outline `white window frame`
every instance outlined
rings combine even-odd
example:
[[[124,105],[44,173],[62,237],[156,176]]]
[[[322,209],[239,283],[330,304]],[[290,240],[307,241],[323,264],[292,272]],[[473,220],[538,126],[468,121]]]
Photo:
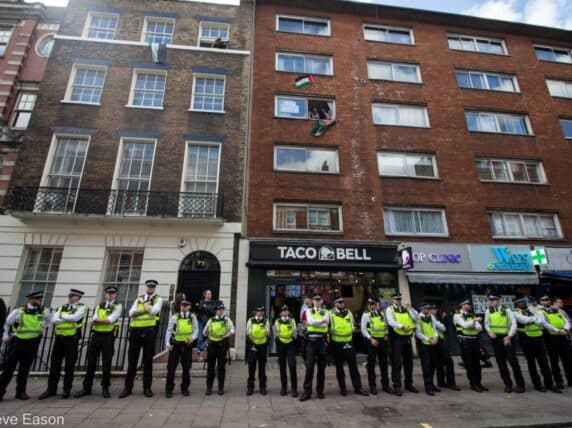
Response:
[[[344,232],[342,212],[342,208],[341,204],[300,203],[282,202],[273,202],[273,231],[277,232],[298,233],[307,233],[330,234],[340,234]],[[277,215],[279,206],[302,207],[306,208],[306,214],[308,229],[293,229],[277,228]],[[309,228],[309,209],[320,210],[325,210],[338,209],[338,218],[339,230],[314,230]]]
[[[449,232],[447,222],[445,208],[433,208],[411,207],[394,207],[388,206],[383,208],[384,229],[387,236],[420,236],[443,237],[449,237]],[[387,212],[397,211],[418,212],[440,212],[443,225],[444,233],[434,233],[412,232],[389,232],[389,218]]]
[[[44,304],[49,308],[53,300],[55,290],[62,264],[64,247],[47,245],[34,245],[24,247],[24,255],[22,258],[22,266],[19,272],[18,289],[16,305],[20,303],[26,304],[26,297],[22,293],[22,287],[23,283],[31,283],[33,291],[39,291],[40,287],[33,287],[38,283],[46,285],[40,289],[44,292]],[[42,252],[48,249],[52,251],[50,259],[48,279],[53,272],[53,261],[55,253],[58,252],[60,259],[57,272],[54,280],[42,280],[36,279],[38,271],[38,267]],[[38,249],[40,252],[38,259],[33,268],[33,279],[24,279],[26,272],[27,263],[31,252]]]
[[[545,79],[547,87],[551,96],[557,98],[561,98],[572,99],[572,80],[559,79],[549,78]],[[553,94],[551,88],[550,84],[554,84],[563,85],[564,89],[565,95],[561,95]]]
[[[225,108],[226,94],[226,75],[215,74],[201,73],[193,73],[193,80],[191,97],[189,111],[195,112],[206,113],[225,114],[226,112]],[[223,85],[222,104],[223,110],[212,110],[198,109],[194,108],[194,100],[196,93],[196,82],[197,78],[205,78],[223,80]],[[215,96],[214,94],[210,96]]]
[[[10,120],[10,124],[12,129],[23,130],[27,129],[29,125],[34,108],[37,102],[38,92],[19,92],[18,97],[13,109],[12,116]],[[27,96],[32,94],[35,98],[34,103],[31,110],[20,109],[20,103],[23,96]],[[17,127],[16,124],[20,113],[29,113],[30,117],[25,127]]]
[[[535,49],[535,53],[537,60],[542,61],[552,62],[566,64],[572,64],[572,49],[564,47],[557,46],[553,46],[538,44],[534,44],[533,47]],[[536,48],[553,51],[557,50],[558,51],[563,51],[567,52],[569,60],[567,61],[553,61],[545,59],[542,59],[538,58],[538,54],[537,53]]]
[[[382,177],[401,177],[419,179],[431,180],[435,180],[439,179],[439,172],[437,166],[436,155],[433,153],[404,152],[379,151],[378,150],[377,155],[378,174]],[[407,161],[410,156],[431,156],[434,173],[434,176],[430,177],[425,176],[409,175],[407,173]],[[403,158],[405,169],[404,174],[400,175],[387,174],[383,174],[381,167],[380,161],[380,157],[385,154],[388,154],[394,156],[399,156]]]
[[[505,40],[501,39],[483,36],[478,36],[456,33],[448,33],[447,38],[449,49],[457,51],[479,53],[492,55],[496,55],[507,56],[509,55]],[[474,45],[475,49],[474,50],[466,49],[452,48],[449,42],[449,38],[459,38],[470,39]],[[486,52],[478,50],[478,45],[477,41],[483,41],[501,43],[502,53]]]
[[[403,127],[424,128],[431,128],[430,124],[429,119],[427,106],[413,105],[405,104],[401,104],[383,103],[373,102],[372,105],[372,120],[374,125],[385,126],[399,126]],[[396,109],[399,114],[399,107],[415,108],[420,110],[423,109],[425,121],[425,124],[422,126],[413,125],[409,125],[398,123],[393,124],[379,123],[375,122],[375,116],[374,112],[377,106],[381,108],[386,107]]]
[[[120,14],[116,13],[102,12],[95,12],[89,11],[82,33],[82,38],[93,40],[115,40],[115,38],[118,26],[119,26]],[[103,17],[115,18],[117,23],[113,33],[113,38],[109,39],[88,37],[92,20],[94,16]]]
[[[53,49],[53,45],[51,51],[50,49],[50,54],[46,56],[42,54],[41,50],[45,43],[49,41],[51,39],[55,44],[55,33],[49,33],[42,35],[38,41],[37,42],[35,48],[37,55],[43,58],[49,58]]]
[[[228,36],[223,38],[221,36],[221,41],[228,44],[230,40],[230,23],[215,22],[206,20],[199,22],[199,30],[198,35],[197,46],[201,47],[201,42],[207,43],[211,43],[211,44],[215,42],[217,38],[202,38],[202,32],[203,26],[207,24],[209,25],[222,27],[226,27]]]
[[[127,286],[125,299],[121,300],[120,294],[125,294],[118,291],[117,296],[118,302],[123,305],[124,310],[128,311],[133,303],[139,295],[139,286],[141,278],[142,267],[145,260],[145,248],[137,248],[107,247],[106,250],[102,284],[104,290],[108,286],[114,286],[121,290],[122,286]],[[130,253],[131,257],[129,267],[130,267],[128,279],[132,279],[131,275],[134,270],[133,258],[136,253],[141,253],[142,257],[141,266],[138,267],[139,273],[139,277],[137,281],[129,282],[108,281],[108,274],[113,253]],[[117,274],[118,270],[113,272]]]
[[[330,19],[296,15],[281,14],[277,14],[275,24],[276,22],[275,29],[278,32],[282,32],[292,34],[300,34],[309,36],[326,37],[331,37],[331,23]],[[327,34],[315,34],[303,32],[296,32],[281,30],[279,28],[279,22],[280,18],[284,18],[294,20],[298,20],[302,21],[302,25],[306,21],[311,21],[317,23],[327,23]]]
[[[368,75],[368,79],[373,80],[392,81],[404,83],[419,84],[423,83],[419,64],[407,63],[378,60],[371,59],[367,61]],[[398,66],[403,66],[416,67],[417,81],[413,82],[405,80],[401,80],[396,78],[396,74],[394,68]],[[391,68],[392,79],[386,79],[378,77],[372,77],[370,74],[369,65],[374,63],[379,64],[389,65]]]
[[[501,211],[493,210],[487,212],[492,237],[494,239],[504,239],[527,240],[539,239],[542,240],[555,240],[563,238],[562,230],[557,213],[544,212],[523,212]],[[557,236],[552,237],[542,236],[530,236],[526,235],[526,229],[524,221],[524,216],[534,216],[538,217],[547,216],[552,216],[556,230]],[[494,227],[493,215],[509,216],[519,216],[521,229],[524,233],[524,235],[500,235],[492,234],[492,231]],[[505,223],[503,219],[503,228]]]
[[[520,184],[539,185],[548,184],[548,180],[547,180],[542,161],[532,160],[497,158],[477,157],[475,162],[484,161],[489,161],[489,169],[493,179],[482,179],[479,177],[480,182],[497,183]],[[510,166],[511,163],[524,164],[526,169],[526,164],[535,164],[539,177],[542,180],[538,182],[531,182],[529,176],[529,181],[518,181],[514,179],[513,171]],[[505,164],[505,169],[509,178],[508,181],[495,178],[495,174],[492,162],[496,162]],[[477,176],[478,174],[478,167],[477,169]],[[527,175],[528,177],[528,170]]]
[[[485,90],[490,91],[510,93],[521,93],[520,88],[516,74],[490,72],[471,69],[460,69],[456,68],[455,71],[455,77],[457,78],[457,73],[459,72],[473,74],[478,74],[483,78],[484,88],[477,88],[472,86],[472,81],[469,75],[470,88],[460,86],[457,80],[458,87],[462,89]],[[513,82],[514,90],[512,91],[506,91],[498,89],[494,89],[490,88],[489,83],[487,76],[493,76],[506,78],[510,78]]]
[[[308,117],[309,112],[308,105],[308,101],[312,100],[328,102],[331,102],[333,107],[333,115],[332,117],[336,118],[336,104],[335,99],[328,98],[324,97],[313,97],[295,96],[276,94],[275,97],[275,105],[274,114],[275,118],[284,119],[307,120],[315,120]],[[278,98],[293,99],[305,99],[307,107],[307,114],[305,118],[300,117],[282,116],[278,116]]]
[[[274,170],[278,172],[308,173],[309,174],[325,174],[336,175],[340,173],[340,168],[339,151],[337,148],[323,147],[315,147],[292,145],[279,144],[274,146]],[[279,168],[277,164],[277,155],[278,149],[282,148],[287,149],[292,149],[310,151],[324,151],[328,152],[335,153],[336,157],[336,161],[337,167],[336,171],[312,171],[307,169],[305,170],[290,169],[284,168]]]
[[[303,73],[315,75],[333,76],[334,72],[333,57],[328,55],[309,54],[303,53],[291,52],[277,51],[275,55],[275,71],[294,73],[299,74]],[[283,70],[279,69],[279,56],[282,55],[296,56],[304,58],[304,71],[293,71]],[[327,59],[329,62],[330,73],[324,74],[313,72],[306,70],[306,58],[312,58]]]
[[[64,96],[64,98],[61,102],[67,103],[100,106],[101,104],[101,99],[105,85],[107,74],[108,68],[107,66],[91,65],[77,64],[73,64]],[[82,101],[77,101],[71,100],[74,84],[78,69],[85,69],[99,71],[103,71],[104,75],[103,84],[101,88],[101,93],[99,102],[95,103],[86,102]]]
[[[565,134],[563,126],[563,122],[569,122],[571,125],[572,127],[572,118],[564,118],[560,117],[559,119],[559,123],[561,127],[562,132],[566,140],[572,140],[572,135],[569,135],[569,136]]]
[[[413,46],[416,44],[413,29],[409,27],[404,27],[387,25],[383,25],[364,23],[362,26],[364,40],[373,42],[382,43],[398,44],[400,45]],[[394,41],[385,41],[367,38],[366,33],[366,26],[373,30],[382,30],[386,32],[392,32],[390,31],[401,32],[408,32],[410,39],[410,43],[402,43]]]
[[[153,152],[153,157],[151,161],[151,167],[148,187],[146,192],[150,192],[153,177],[154,163],[157,150],[157,139],[150,138],[121,137],[117,153],[112,182],[111,189],[116,195],[120,192],[119,185],[119,175],[125,143],[136,143],[138,142],[152,144],[154,145]],[[114,214],[115,208],[115,204],[117,201],[117,195],[113,203],[108,203],[107,215],[113,216],[114,215],[142,217],[146,215],[149,201],[149,196],[147,196],[147,201],[145,211],[143,214],[134,212],[134,213],[127,212],[119,214]]]
[[[143,43],[146,43],[146,39],[148,28],[149,23],[152,22],[169,23],[173,25],[173,31],[171,34],[171,42],[167,44],[173,44],[173,40],[175,32],[175,26],[176,22],[175,18],[158,17],[152,16],[145,16],[143,28],[141,33],[141,37],[140,41]]]
[[[0,31],[10,31],[10,35],[6,41],[5,43],[0,43],[0,46],[4,46],[4,52],[0,54],[0,58],[6,56],[7,52],[7,48],[13,36],[15,31],[14,26],[10,25],[0,25]]]
[[[510,135],[521,136],[534,136],[530,120],[528,115],[518,114],[504,113],[500,113],[487,111],[465,110],[465,114],[470,113],[481,115],[485,115],[492,116],[497,130],[496,131],[476,130],[472,130],[469,128],[468,119],[467,122],[467,129],[471,132],[476,132],[494,134]],[[528,133],[526,134],[519,134],[504,132],[500,131],[499,116],[506,116],[524,118]]]
[[[135,68],[133,71],[132,79],[129,96],[128,103],[125,107],[143,109],[164,110],[165,94],[167,86],[167,70],[160,70],[140,68]],[[135,92],[137,79],[138,74],[161,75],[165,77],[165,86],[163,92],[163,99],[161,107],[152,106],[134,105],[133,102],[135,96]]]

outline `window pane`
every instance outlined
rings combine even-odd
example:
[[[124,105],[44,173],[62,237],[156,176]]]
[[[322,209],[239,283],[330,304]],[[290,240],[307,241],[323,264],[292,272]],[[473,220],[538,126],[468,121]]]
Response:
[[[564,134],[566,139],[572,139],[572,120],[566,119],[560,119],[560,123]]]
[[[435,173],[434,169],[433,160],[431,156],[425,155],[407,155],[408,175],[414,177],[435,177]]]
[[[560,234],[556,225],[554,216],[550,215],[540,215],[540,228],[541,236],[546,237],[558,237]]]
[[[388,231],[394,233],[414,233],[415,229],[413,215],[413,211],[395,210],[389,210],[385,212],[388,214],[389,221],[388,227],[389,225]]]
[[[419,82],[417,71],[417,67],[408,65],[398,64],[394,64],[393,67],[394,76],[395,80],[399,81],[408,82]]]
[[[420,233],[433,233],[440,234],[445,233],[443,226],[442,213],[437,211],[419,211],[418,214],[419,223],[418,224]]]
[[[391,65],[386,63],[374,62],[368,62],[368,76],[370,79],[391,80],[393,79],[392,70]]]
[[[470,73],[471,86],[476,89],[485,89],[484,78],[485,77],[481,74],[475,73]]]
[[[491,164],[492,164],[495,181],[509,181],[509,178],[506,163],[501,161],[492,161]]]
[[[278,27],[280,31],[294,32],[301,33],[303,32],[303,23],[301,19],[288,18],[280,17]]]
[[[385,176],[404,176],[407,174],[405,166],[405,159],[404,155],[400,154],[378,153],[378,166],[380,175]]]
[[[520,219],[519,215],[508,214],[504,214],[503,217],[504,224],[506,236],[524,236]]]
[[[539,165],[535,163],[527,163],[526,166],[526,170],[531,183],[540,183],[544,181],[541,174]]]
[[[305,149],[301,148],[290,148],[280,147],[276,149],[276,168],[280,169],[298,171],[305,171],[306,169],[305,160],[306,162],[306,153]]]
[[[459,87],[464,88],[471,88],[471,84],[468,72],[457,71],[456,74],[458,85]]]
[[[461,42],[460,42],[459,38],[453,37],[449,37],[448,40],[448,44],[450,49],[454,49],[461,50],[462,48]]]
[[[329,33],[328,28],[328,24],[324,22],[318,22],[305,20],[304,23],[304,33],[308,34],[317,35],[328,35]]]
[[[338,156],[337,151],[331,150],[322,150],[308,149],[307,154],[306,167],[308,172],[327,172],[338,173]]]
[[[405,107],[399,106],[399,124],[405,126],[412,126],[421,127],[426,126],[426,122],[425,118],[424,109],[415,107]]]
[[[493,180],[493,177],[490,168],[490,161],[488,160],[477,160],[476,163],[478,175],[480,180]]]
[[[398,111],[397,107],[376,105],[373,110],[374,123],[388,125],[398,125]]]
[[[277,117],[284,117],[301,118],[306,119],[308,116],[307,107],[307,103],[305,99],[288,98],[280,97],[276,97],[277,107]]]
[[[526,237],[535,237],[542,236],[540,229],[540,224],[538,216],[534,215],[524,215],[523,217]]]
[[[510,166],[513,179],[516,182],[529,182],[526,170],[526,167],[524,163],[518,162],[510,162],[509,164]]]

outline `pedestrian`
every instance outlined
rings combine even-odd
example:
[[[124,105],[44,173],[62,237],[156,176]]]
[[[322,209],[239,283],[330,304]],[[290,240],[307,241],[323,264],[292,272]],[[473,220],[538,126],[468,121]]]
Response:
[[[344,362],[347,362],[354,393],[363,396],[367,396],[370,394],[363,389],[361,379],[357,365],[355,349],[353,345],[353,335],[355,328],[355,323],[353,315],[350,310],[346,309],[344,299],[340,296],[333,300],[334,307],[330,315],[330,330],[331,350],[336,369],[336,376],[340,390],[340,395],[347,396],[347,391],[344,368]]]
[[[52,322],[55,326],[55,339],[52,348],[51,360],[49,373],[47,390],[38,397],[39,401],[55,395],[56,395],[63,361],[65,358],[65,369],[62,398],[69,398],[71,393],[76,363],[78,355],[78,347],[81,336],[81,330],[84,324],[87,309],[85,305],[79,301],[85,292],[75,289],[70,289],[68,296],[68,303],[57,309],[52,318]]]
[[[15,399],[26,400],[30,398],[26,393],[27,380],[31,365],[36,357],[37,352],[42,335],[42,331],[51,321],[52,316],[48,309],[41,304],[44,296],[43,291],[36,291],[27,295],[27,305],[12,310],[6,319],[3,337],[3,343],[9,343],[9,347],[0,378],[0,401],[2,401],[7,387],[13,376],[16,367],[18,367],[18,372],[16,380],[16,392]],[[9,333],[12,326],[12,335]]]
[[[280,316],[275,320],[273,333],[276,340],[276,343],[280,373],[281,387],[280,395],[284,396],[287,395],[288,380],[287,375],[287,365],[290,372],[291,390],[292,397],[298,397],[297,384],[296,357],[296,346],[297,328],[295,319],[291,318],[289,309],[287,305],[280,306]]]
[[[434,396],[435,392],[442,392],[439,388],[435,386],[433,381],[437,365],[438,330],[433,317],[430,313],[430,304],[424,303],[418,307],[420,314],[416,324],[416,331],[417,347],[421,362],[425,391],[427,395]]]
[[[215,315],[206,324],[203,331],[204,336],[208,338],[207,376],[206,381],[207,386],[206,395],[211,395],[215,376],[215,368],[217,369],[218,387],[218,395],[224,395],[225,373],[225,367],[227,360],[227,354],[229,347],[229,339],[235,332],[234,323],[224,314],[225,308],[223,302],[218,302],[215,306]]]
[[[111,376],[112,358],[114,354],[114,344],[118,329],[118,321],[122,314],[123,308],[121,304],[116,301],[117,288],[113,286],[109,286],[104,289],[105,295],[104,300],[95,308],[93,318],[91,335],[87,350],[87,364],[86,373],[83,382],[83,389],[74,395],[76,398],[91,395],[92,389],[98,358],[101,354],[102,379],[101,377],[102,395],[105,398],[110,398],[109,388],[111,384]]]
[[[555,381],[556,387],[560,389],[564,389],[564,382],[559,365],[559,361],[561,361],[567,380],[568,386],[572,386],[572,357],[569,350],[568,335],[570,328],[570,324],[559,308],[552,305],[552,299],[546,295],[540,298],[541,307],[538,311],[539,315],[543,316],[547,322],[557,329],[559,332],[551,331],[544,335],[547,348],[552,372]]]
[[[143,366],[143,389],[145,397],[152,397],[153,393],[151,389],[152,381],[152,368],[156,336],[158,319],[162,305],[162,298],[157,295],[155,291],[158,284],[156,280],[152,280],[145,281],[146,293],[135,300],[129,312],[130,319],[131,317],[129,336],[128,365],[127,373],[125,379],[124,390],[119,394],[118,398],[122,399],[132,394],[133,387],[138,365],[139,357],[142,350],[143,356],[142,360]]]
[[[304,361],[306,360],[308,343],[307,324],[306,312],[313,307],[313,303],[312,299],[308,297],[304,297],[302,306],[300,310],[300,321],[298,325],[298,336],[300,339],[300,344],[302,357]]]
[[[167,368],[166,389],[165,394],[166,398],[172,398],[173,392],[175,385],[174,381],[176,369],[180,361],[182,368],[182,375],[181,392],[183,396],[190,396],[189,389],[191,379],[190,374],[190,370],[192,366],[192,346],[198,335],[198,323],[196,317],[191,311],[191,303],[185,299],[179,302],[179,311],[171,316],[167,329],[165,337],[166,347],[169,352]]]
[[[304,381],[304,391],[300,397],[300,401],[305,401],[310,399],[312,394],[312,385],[314,373],[314,365],[317,364],[317,395],[319,399],[324,399],[325,373],[325,368],[327,363],[326,346],[326,339],[331,314],[322,307],[322,297],[316,294],[313,298],[313,308],[305,310],[308,337],[308,341],[305,360],[306,370]]]
[[[434,324],[438,334],[438,343],[436,347],[437,357],[437,361],[436,374],[438,387],[444,387],[456,391],[460,391],[460,388],[456,384],[456,380],[454,368],[454,363],[450,353],[446,338],[447,330],[445,326],[437,317],[438,308],[434,304],[430,304],[430,312],[433,318]]]
[[[267,386],[266,367],[268,348],[268,342],[270,335],[270,327],[268,319],[265,316],[265,309],[263,305],[259,305],[254,310],[254,316],[247,321],[246,332],[248,340],[248,366],[247,395],[252,395],[254,391],[256,369],[258,364],[259,386],[261,395],[267,395]]]
[[[211,290],[208,289],[203,291],[201,299],[198,304],[196,313],[199,325],[199,334],[196,349],[197,360],[202,362],[204,358],[203,354],[208,345],[207,338],[203,335],[203,331],[209,319],[215,316],[215,308],[217,301],[213,299],[213,295]]]
[[[480,393],[488,390],[488,387],[482,384],[482,377],[480,361],[480,346],[478,340],[478,334],[482,331],[481,318],[476,316],[472,310],[471,300],[467,299],[462,299],[459,303],[460,311],[455,314],[453,318],[453,322],[456,328],[458,340],[459,340],[461,355],[467,374],[471,389]]]
[[[489,304],[489,308],[485,311],[484,326],[492,342],[495,357],[501,377],[505,385],[505,393],[513,393],[513,384],[507,364],[507,360],[512,369],[516,385],[514,392],[519,393],[525,392],[525,383],[516,354],[516,345],[513,341],[516,334],[517,325],[515,320],[514,313],[500,304],[500,297],[491,293],[488,297]]]
[[[418,393],[417,389],[413,384],[413,356],[411,338],[414,332],[416,322],[418,315],[415,310],[402,304],[402,294],[396,293],[391,296],[392,300],[392,304],[386,310],[386,318],[388,323],[391,328],[389,331],[390,339],[390,350],[392,369],[392,381],[396,396],[402,396],[402,386],[401,371],[403,366],[405,389],[413,393]]]
[[[556,388],[552,379],[552,373],[550,369],[543,339],[543,333],[544,329],[558,333],[559,330],[546,321],[544,317],[532,312],[527,306],[526,298],[522,297],[514,300],[514,304],[515,308],[514,315],[517,322],[517,328],[519,341],[526,359],[530,377],[534,388],[540,392],[544,392],[548,389],[556,393],[561,393],[560,389]],[[540,368],[544,381],[543,385],[537,370],[537,363]]]

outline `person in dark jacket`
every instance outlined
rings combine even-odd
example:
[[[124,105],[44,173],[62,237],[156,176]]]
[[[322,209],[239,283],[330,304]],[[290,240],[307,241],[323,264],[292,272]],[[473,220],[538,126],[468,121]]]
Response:
[[[203,330],[208,320],[214,317],[216,311],[215,308],[217,301],[213,299],[213,295],[211,290],[208,289],[203,291],[203,298],[199,302],[196,312],[199,324],[199,335],[196,348],[197,356],[199,361],[203,360],[202,354],[208,345],[208,342],[202,333]]]

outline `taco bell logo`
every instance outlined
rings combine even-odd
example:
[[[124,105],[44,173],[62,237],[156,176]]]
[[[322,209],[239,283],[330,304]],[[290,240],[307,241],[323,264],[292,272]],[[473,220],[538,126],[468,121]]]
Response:
[[[279,252],[280,259],[307,260],[332,261],[372,261],[371,257],[368,254],[366,248],[336,248],[328,246],[316,247],[311,246],[307,247],[303,246],[278,246],[277,248]]]
[[[335,259],[335,252],[333,248],[328,246],[325,246],[320,248],[319,253],[319,260],[324,261],[334,261]]]
[[[491,271],[526,271],[530,270],[530,258],[528,253],[512,253],[510,247],[492,247],[492,251],[497,260],[488,264],[487,269]]]

